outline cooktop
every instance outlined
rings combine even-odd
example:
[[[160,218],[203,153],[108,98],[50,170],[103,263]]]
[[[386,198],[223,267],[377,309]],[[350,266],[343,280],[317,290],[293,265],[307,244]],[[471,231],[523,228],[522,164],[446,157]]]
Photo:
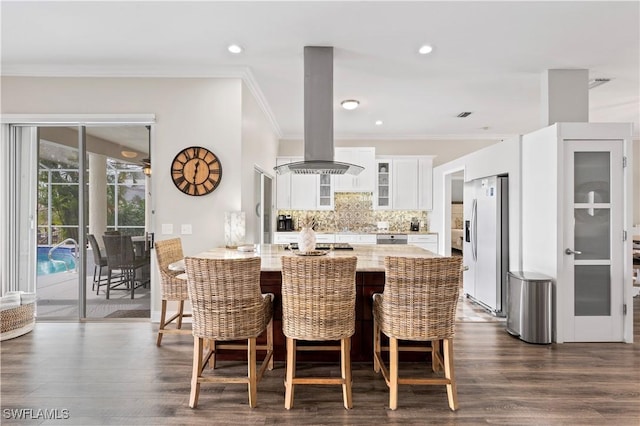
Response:
[[[350,244],[346,243],[317,243],[315,249],[318,250],[331,250],[332,248],[335,250],[353,250],[353,248]],[[285,249],[289,249],[298,250],[298,243],[293,243],[289,245],[285,245]]]

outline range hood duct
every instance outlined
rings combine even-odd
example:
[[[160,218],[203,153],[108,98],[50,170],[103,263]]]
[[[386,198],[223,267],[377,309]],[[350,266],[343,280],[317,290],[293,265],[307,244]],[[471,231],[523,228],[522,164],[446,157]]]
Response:
[[[333,116],[333,47],[304,46],[304,161],[286,164],[274,168],[277,174],[293,173],[298,174],[359,174],[364,168],[358,165],[334,161]]]

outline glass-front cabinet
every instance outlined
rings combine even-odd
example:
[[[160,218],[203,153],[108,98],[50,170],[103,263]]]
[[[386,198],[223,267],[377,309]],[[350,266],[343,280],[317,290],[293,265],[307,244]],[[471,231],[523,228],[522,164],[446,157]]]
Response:
[[[326,174],[322,174],[318,176],[318,191],[317,208],[320,210],[332,210],[334,206],[334,199],[333,180],[331,175]]]
[[[392,160],[377,160],[376,165],[376,182],[375,186],[374,209],[391,209],[391,174]]]

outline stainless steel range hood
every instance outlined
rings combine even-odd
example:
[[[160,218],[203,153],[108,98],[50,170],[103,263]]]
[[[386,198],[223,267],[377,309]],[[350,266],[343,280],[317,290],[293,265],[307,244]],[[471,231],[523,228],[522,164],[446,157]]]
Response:
[[[274,168],[277,174],[293,173],[298,174],[359,174],[364,168],[358,165],[334,161],[333,116],[333,47],[327,47],[305,46],[304,51],[304,161],[286,164]]]

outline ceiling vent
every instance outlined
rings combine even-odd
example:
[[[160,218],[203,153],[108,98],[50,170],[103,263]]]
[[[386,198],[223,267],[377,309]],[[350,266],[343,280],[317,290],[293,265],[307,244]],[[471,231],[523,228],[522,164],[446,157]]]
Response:
[[[588,87],[590,89],[592,89],[599,86],[609,82],[612,79],[608,78],[595,78],[597,79],[593,79],[589,80]]]
[[[472,112],[461,112],[461,113],[456,116],[460,118],[465,118],[472,114]]]

